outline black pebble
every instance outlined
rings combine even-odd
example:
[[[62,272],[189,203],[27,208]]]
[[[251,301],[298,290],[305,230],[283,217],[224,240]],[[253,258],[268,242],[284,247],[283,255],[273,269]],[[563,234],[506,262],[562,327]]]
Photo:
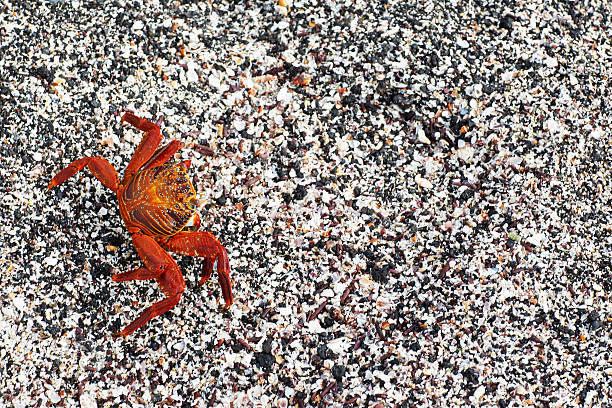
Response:
[[[592,311],[591,311],[587,317],[587,321],[588,321],[592,330],[596,330],[602,326],[602,324],[598,311],[594,310]]]
[[[259,367],[266,371],[269,371],[272,366],[275,362],[275,358],[271,354],[265,353],[256,353],[255,356],[255,364]]]
[[[271,354],[272,346],[271,348],[272,338],[267,337],[264,341],[262,345],[262,352],[267,354]]]
[[[302,185],[298,185],[294,191],[293,196],[295,200],[300,200],[304,199],[307,193],[306,188]]]
[[[33,70],[32,74],[42,80],[46,81],[47,83],[51,83],[54,77],[54,75],[53,71],[43,66],[42,66]]]
[[[317,355],[322,359],[327,359],[329,358],[331,353],[329,351],[328,347],[324,344],[319,344],[321,345],[317,346]]]
[[[513,30],[512,29],[512,27],[513,21],[511,16],[510,16],[507,15],[500,19],[499,25],[501,29],[502,28],[503,28],[509,31]]]
[[[374,266],[369,268],[369,271],[371,275],[373,280],[379,283],[387,283],[389,279],[389,267],[387,266]]]
[[[332,374],[333,376],[337,381],[341,381],[346,371],[346,367],[343,365],[334,365],[334,367],[332,369]]]
[[[473,384],[477,384],[478,382],[478,373],[472,368],[467,368],[462,374],[466,381]]]

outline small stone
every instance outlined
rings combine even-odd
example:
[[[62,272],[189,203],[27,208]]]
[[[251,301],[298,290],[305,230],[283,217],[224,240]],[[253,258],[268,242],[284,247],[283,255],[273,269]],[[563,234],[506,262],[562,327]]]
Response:
[[[466,88],[466,93],[470,96],[476,98],[480,97],[482,94],[483,85],[479,83],[476,84],[470,87]]]
[[[345,352],[350,346],[347,338],[342,337],[342,338],[335,339],[327,343],[327,348],[333,352],[334,353],[339,354]]]
[[[122,395],[124,395],[128,393],[128,390],[126,386],[119,386],[112,389],[112,394],[114,397],[118,397]]]
[[[473,395],[473,399],[477,401],[484,395],[486,390],[485,386],[481,385],[475,390]]]
[[[246,123],[244,120],[238,119],[233,122],[234,129],[239,132],[245,129],[246,127]]]
[[[294,191],[293,196],[294,199],[299,201],[305,198],[307,194],[306,188],[302,185],[298,185]]]
[[[330,298],[334,296],[335,294],[333,290],[329,288],[326,288],[321,292],[321,296]]]
[[[263,342],[262,347],[262,352],[267,354],[271,354],[272,348],[272,338],[269,337]]]
[[[13,299],[13,303],[16,309],[20,311],[24,311],[26,309],[26,305],[25,300],[23,296],[15,296]]]
[[[513,20],[511,16],[505,15],[507,16],[502,17],[499,22],[499,27],[505,29],[509,31],[513,30],[512,29]]]
[[[525,239],[525,241],[535,246],[540,246],[545,238],[545,235],[541,233],[537,233]]]
[[[513,156],[507,159],[507,163],[510,165],[518,168],[522,163],[523,162],[523,158],[518,156]]]
[[[417,131],[417,140],[421,143],[429,145],[431,143],[430,139],[426,136],[424,131],[422,128],[418,128]]]
[[[189,69],[186,74],[188,82],[194,82],[198,81],[199,77],[195,69]]]
[[[291,102],[292,96],[287,87],[282,87],[284,88],[281,88],[277,95],[277,101],[283,103],[287,103]]]
[[[415,180],[416,184],[423,188],[427,189],[431,189],[433,188],[433,184],[428,180],[424,178],[419,175],[418,174],[415,178]]]
[[[472,147],[468,146],[467,147],[461,148],[457,150],[457,154],[462,160],[466,162],[470,161],[473,157],[475,151]]]
[[[508,238],[513,241],[517,242],[521,240],[521,238],[518,234],[514,232],[510,232],[508,235]]]
[[[256,353],[255,356],[255,364],[259,367],[263,369],[265,371],[269,371],[274,363],[275,363],[275,359],[273,355],[266,353]]]
[[[343,365],[334,365],[332,369],[332,374],[334,378],[338,381],[342,381],[342,379],[346,371],[346,367]]]
[[[50,256],[47,256],[44,260],[45,264],[46,264],[50,266],[55,266],[58,264],[59,260],[58,258]]]
[[[473,368],[467,368],[462,374],[467,382],[470,383],[474,384],[478,383],[478,372]]]
[[[53,389],[49,389],[46,393],[47,396],[52,403],[55,404],[59,403],[61,400],[61,398],[57,392]]]
[[[525,395],[529,392],[528,391],[524,386],[520,385],[519,384],[516,388],[515,392],[519,395]]]
[[[95,399],[91,394],[84,392],[79,397],[80,408],[97,408],[97,403]]]
[[[550,68],[555,68],[558,66],[558,62],[557,58],[551,57],[544,59],[544,63]]]
[[[464,48],[464,49],[469,47],[469,42],[463,39],[459,39],[457,42],[457,46],[461,47],[459,48]]]
[[[213,73],[209,76],[208,81],[209,85],[213,88],[217,88],[216,89],[220,88],[221,84],[220,78],[218,77],[216,73]]]
[[[321,333],[325,331],[321,326],[321,325],[318,319],[314,319],[307,323],[307,327],[309,332],[314,333]]]
[[[561,131],[563,127],[563,126],[560,122],[556,120],[551,118],[552,119],[548,119],[545,123],[545,127],[552,133],[557,133]]]

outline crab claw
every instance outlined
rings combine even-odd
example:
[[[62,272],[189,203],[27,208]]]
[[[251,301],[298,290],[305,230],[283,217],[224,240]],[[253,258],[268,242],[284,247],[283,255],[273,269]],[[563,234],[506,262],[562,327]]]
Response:
[[[96,178],[101,181],[104,186],[114,191],[116,191],[118,187],[118,177],[117,173],[111,164],[106,159],[99,157],[86,157],[71,163],[55,175],[47,186],[48,190],[60,184],[61,184],[81,170],[87,167]]]
[[[233,303],[233,295],[231,287],[230,270],[227,252],[220,242],[209,232],[199,231],[184,231],[168,238],[164,245],[169,250],[183,255],[200,257],[204,258],[204,263],[201,275],[200,286],[211,277],[215,261],[217,264],[218,280],[221,287],[223,296],[225,303],[225,308],[229,308]]]

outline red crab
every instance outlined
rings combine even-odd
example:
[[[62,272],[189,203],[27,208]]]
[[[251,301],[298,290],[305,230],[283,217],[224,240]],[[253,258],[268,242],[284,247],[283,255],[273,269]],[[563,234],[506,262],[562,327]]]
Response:
[[[113,281],[122,281],[156,279],[166,298],[150,306],[134,321],[114,336],[127,336],[153,318],[166,312],[176,305],[185,289],[185,282],[179,267],[167,251],[204,258],[200,286],[209,279],[216,260],[219,280],[227,309],[233,302],[229,273],[229,263],[226,250],[210,232],[184,230],[191,220],[196,228],[201,224],[196,210],[196,194],[193,186],[185,174],[190,165],[189,160],[177,164],[167,162],[182,146],[180,141],[174,140],[162,148],[158,148],[162,138],[159,126],[145,119],[140,118],[131,113],[125,113],[121,119],[145,133],[120,182],[116,171],[106,159],[99,157],[85,157],[72,163],[55,175],[47,187],[50,189],[60,184],[87,166],[93,175],[106,187],[116,192],[120,213],[144,266],[128,272],[112,275]]]

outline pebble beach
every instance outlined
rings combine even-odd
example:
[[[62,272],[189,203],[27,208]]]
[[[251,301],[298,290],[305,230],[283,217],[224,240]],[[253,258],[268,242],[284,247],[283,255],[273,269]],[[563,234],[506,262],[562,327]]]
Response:
[[[612,407],[612,152],[612,3],[607,1],[301,0],[221,2],[144,0],[38,1],[0,0],[0,407],[372,407]],[[50,178],[70,163],[85,156],[105,157],[122,175],[143,135],[120,120],[126,110],[160,124],[165,143],[176,138],[184,144],[174,161],[192,160],[188,174],[196,190],[202,229],[213,233],[228,251],[235,304],[226,311],[216,275],[198,289],[202,259],[173,254],[188,284],[178,306],[123,339],[112,337],[163,295],[154,281],[114,282],[110,276],[142,266],[118,211],[116,196],[85,170],[49,191]]]

